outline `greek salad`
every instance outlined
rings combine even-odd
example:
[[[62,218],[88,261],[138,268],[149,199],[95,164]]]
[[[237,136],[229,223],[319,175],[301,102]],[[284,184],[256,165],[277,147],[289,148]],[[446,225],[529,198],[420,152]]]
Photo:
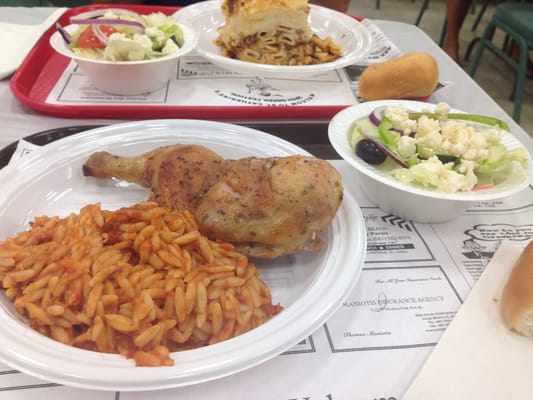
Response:
[[[71,50],[78,55],[90,58],[113,61],[134,61],[158,58],[176,52],[183,44],[183,32],[176,20],[172,17],[159,12],[143,15],[127,9],[102,9],[86,12],[70,18],[70,23],[78,26],[76,30],[70,33],[57,23],[57,29]]]
[[[392,105],[375,109],[368,116],[355,121],[353,130],[349,136],[350,145],[355,153],[364,161],[384,169],[401,182],[445,192],[469,191],[488,188],[504,180],[512,174],[524,174],[527,167],[527,154],[521,147],[509,151],[499,138],[503,130],[510,130],[504,121],[484,115],[451,112],[447,103],[438,103],[433,111],[413,112],[401,106]]]

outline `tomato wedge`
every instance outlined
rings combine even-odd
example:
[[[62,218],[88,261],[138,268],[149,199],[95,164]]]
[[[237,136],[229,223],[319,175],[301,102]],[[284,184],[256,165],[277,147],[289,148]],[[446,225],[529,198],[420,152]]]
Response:
[[[101,49],[105,48],[105,44],[101,42],[95,34],[90,24],[80,35],[76,44],[77,47],[84,48],[101,48]],[[107,25],[100,25],[100,30],[108,37],[113,33],[118,32],[113,26]]]

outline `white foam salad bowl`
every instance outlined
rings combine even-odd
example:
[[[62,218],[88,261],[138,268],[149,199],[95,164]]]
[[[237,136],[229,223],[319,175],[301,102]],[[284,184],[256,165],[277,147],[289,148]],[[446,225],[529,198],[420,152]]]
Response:
[[[152,92],[160,89],[167,84],[169,80],[176,76],[178,72],[178,59],[195,48],[198,38],[194,31],[180,23],[184,37],[184,43],[176,52],[159,58],[137,61],[113,61],[101,60],[80,56],[71,51],[59,32],[55,32],[50,38],[50,44],[55,51],[75,61],[81,70],[99,90],[112,94],[123,95],[138,95]],[[64,27],[67,32],[72,33],[78,28],[75,24]]]
[[[355,121],[368,115],[376,108],[386,106],[397,105],[416,112],[434,108],[435,105],[423,102],[404,100],[382,100],[362,103],[342,110],[333,117],[329,124],[328,133],[330,142],[339,155],[354,168],[361,189],[372,203],[383,210],[402,218],[423,223],[437,223],[451,220],[461,215],[476,202],[495,200],[510,196],[522,190],[533,181],[533,169],[531,157],[523,145],[511,134],[503,130],[500,133],[500,141],[510,150],[520,147],[526,152],[528,160],[528,166],[524,174],[510,177],[504,181],[486,189],[451,193],[427,189],[402,183],[385,171],[376,166],[367,163],[354,153],[349,143],[349,137],[353,129]],[[452,112],[462,112],[456,110]]]

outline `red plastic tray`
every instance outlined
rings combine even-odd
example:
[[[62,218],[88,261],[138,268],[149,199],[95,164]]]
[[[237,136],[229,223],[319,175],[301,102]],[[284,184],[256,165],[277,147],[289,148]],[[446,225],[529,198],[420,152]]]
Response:
[[[11,78],[10,87],[14,95],[17,99],[31,108],[46,114],[60,117],[75,118],[130,118],[134,116],[138,118],[204,118],[208,116],[212,119],[294,119],[321,120],[328,119],[348,105],[293,106],[281,107],[251,106],[242,105],[234,106],[145,105],[132,105],[128,104],[110,105],[79,104],[73,105],[59,104],[49,104],[45,100],[68,64],[71,60],[56,53],[49,44],[49,39],[56,29],[54,23],[42,36],[26,57],[19,68]],[[118,5],[103,4],[70,8],[56,21],[63,25],[68,25],[70,16],[93,9],[115,7],[127,8],[145,14],[156,11],[161,11],[167,14],[173,14],[180,7],[131,5]]]

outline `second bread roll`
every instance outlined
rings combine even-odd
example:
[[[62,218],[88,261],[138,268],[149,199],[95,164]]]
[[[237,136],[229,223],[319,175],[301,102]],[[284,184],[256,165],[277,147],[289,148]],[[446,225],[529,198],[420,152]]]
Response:
[[[510,328],[523,335],[529,336],[533,336],[533,239],[526,247],[514,265],[501,295],[501,304],[503,315]]]
[[[428,96],[437,87],[439,75],[438,65],[433,56],[424,52],[410,52],[389,60],[369,65],[363,72],[360,77],[358,85],[359,95],[365,100],[393,99],[406,98],[416,98]]]

